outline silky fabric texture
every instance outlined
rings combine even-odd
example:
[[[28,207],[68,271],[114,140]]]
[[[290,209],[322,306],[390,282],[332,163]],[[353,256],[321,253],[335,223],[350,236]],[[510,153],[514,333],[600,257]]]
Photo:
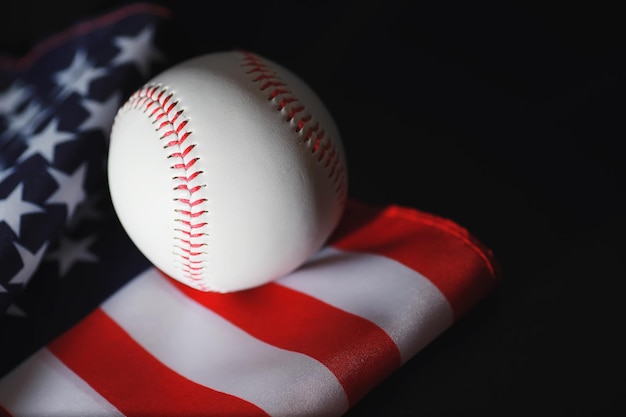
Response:
[[[340,415],[349,411],[367,394],[461,318],[498,283],[498,268],[493,254],[459,224],[431,213],[391,204],[376,206],[350,200],[337,232],[323,249],[290,275],[260,288],[222,297],[190,290],[156,269],[131,242],[114,213],[106,187],[105,165],[107,140],[113,117],[122,100],[155,72],[185,55],[179,48],[169,52],[160,42],[170,29],[171,12],[153,4],[135,3],[80,22],[48,39],[21,58],[3,57],[0,72],[2,136],[0,202],[2,209],[0,257],[3,306],[0,405],[8,415],[59,414],[139,416],[158,412],[173,415]]]
[[[45,410],[46,406],[61,410],[68,403],[84,405],[84,413],[114,409],[122,415],[143,415],[159,411],[180,415],[226,415],[252,409],[254,415],[342,415],[364,395],[453,324],[467,304],[445,297],[453,285],[468,290],[469,297],[488,291],[497,284],[496,263],[489,251],[468,243],[466,230],[444,219],[412,209],[393,206],[378,209],[350,201],[346,217],[353,220],[323,250],[293,274],[260,288],[229,294],[202,293],[176,281],[149,266],[77,324],[22,363],[0,381],[0,403],[13,415]],[[448,261],[462,266],[453,273],[423,275]],[[428,249],[434,240],[439,241],[439,253]],[[27,387],[39,386],[36,397]],[[378,244],[382,229],[386,245]],[[198,396],[206,401],[186,400]],[[364,242],[373,241],[371,248]]]

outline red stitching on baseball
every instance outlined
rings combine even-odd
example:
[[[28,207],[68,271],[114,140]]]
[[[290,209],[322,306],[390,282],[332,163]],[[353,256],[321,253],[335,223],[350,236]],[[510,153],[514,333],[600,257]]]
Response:
[[[195,158],[185,163],[174,164],[171,168],[176,169],[182,169],[189,170],[196,162],[199,158]],[[171,155],[167,157],[171,157]]]
[[[311,114],[307,116],[304,116],[304,117],[300,119],[296,128],[296,132],[300,133],[299,132],[303,129],[307,122],[309,122],[312,118]]]
[[[281,79],[274,69],[270,66],[259,56],[247,51],[240,51],[242,55],[242,67],[246,67],[246,73],[252,75],[252,82],[261,82],[259,90],[265,92],[269,90],[267,98],[270,102],[277,99],[276,110],[282,113],[286,113],[286,122],[295,124],[295,130],[311,148],[311,154],[319,154],[317,159],[328,171],[328,177],[333,184],[341,205],[344,206],[346,202],[345,171],[337,155],[337,150],[333,138],[327,136],[325,131],[320,127],[318,122],[313,121],[313,115],[305,112],[306,108],[290,91],[286,82]],[[295,120],[299,114],[303,114],[299,120]]]
[[[174,230],[182,236],[176,236],[174,246],[183,253],[175,253],[186,279],[195,286],[207,291],[210,287],[202,281],[203,262],[199,257],[205,253],[200,249],[207,244],[200,240],[207,234],[200,229],[209,224],[202,218],[209,212],[202,207],[207,200],[203,198],[190,198],[206,185],[198,178],[202,171],[193,168],[199,158],[188,159],[196,144],[183,145],[192,133],[188,129],[188,120],[183,117],[184,110],[178,108],[178,103],[165,87],[157,84],[148,84],[135,92],[124,105],[125,109],[139,109],[148,115],[155,127],[155,131],[160,132],[159,140],[164,141],[163,149],[171,149],[166,158],[177,161],[169,167],[173,170],[181,170],[185,173],[178,173],[171,178],[177,182],[174,189],[188,194],[188,198],[182,197],[174,199],[184,207],[174,209],[175,215],[174,221],[181,226]]]
[[[204,172],[202,171],[195,171],[189,176],[177,176],[173,177],[173,179],[177,179],[188,182],[191,181],[200,174]]]

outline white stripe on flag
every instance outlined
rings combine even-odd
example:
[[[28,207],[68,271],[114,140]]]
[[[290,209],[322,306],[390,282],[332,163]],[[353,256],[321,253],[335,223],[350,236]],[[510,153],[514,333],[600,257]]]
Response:
[[[450,326],[453,322],[453,311],[445,296],[426,277],[396,261],[380,255],[346,252],[328,246],[319,252],[297,271],[277,281],[277,283],[312,296],[334,306],[371,321],[387,332],[399,349],[404,363]]]
[[[104,415],[112,417],[122,415],[115,407],[102,397],[46,349],[42,348],[0,380],[0,402],[14,417],[51,416],[67,416],[100,417]]]
[[[148,269],[116,293],[100,307],[135,340],[166,366],[198,384],[245,399],[274,416],[319,415],[341,415],[347,411],[348,403],[345,393],[334,375],[319,362],[305,355],[280,349],[258,340],[194,301],[186,297],[154,269]]]

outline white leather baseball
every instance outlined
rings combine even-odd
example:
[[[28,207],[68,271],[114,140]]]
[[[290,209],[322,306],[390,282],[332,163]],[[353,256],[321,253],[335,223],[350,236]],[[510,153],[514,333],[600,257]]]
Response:
[[[136,246],[156,267],[169,276],[201,291],[230,292],[256,287],[292,272],[323,246],[343,215],[347,192],[347,175],[344,151],[336,124],[317,94],[299,77],[280,65],[253,53],[241,50],[212,53],[187,60],[164,71],[134,93],[118,111],[112,127],[108,160],[109,189],[115,210],[123,227]]]

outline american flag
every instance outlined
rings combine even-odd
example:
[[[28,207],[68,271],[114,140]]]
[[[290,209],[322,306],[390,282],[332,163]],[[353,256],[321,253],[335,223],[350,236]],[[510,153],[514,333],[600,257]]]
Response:
[[[318,415],[339,416],[478,303],[496,284],[500,274],[493,254],[460,225],[439,216],[396,205],[377,207],[350,200],[341,225],[326,246],[292,274],[262,287],[230,294],[202,293],[176,282],[151,265],[127,237],[112,208],[107,188],[106,165],[108,137],[115,112],[125,99],[154,74],[176,62],[176,54],[160,42],[174,17],[166,8],[142,3],[132,4],[86,19],[41,42],[22,58],[0,57],[0,367],[0,411],[12,416],[31,415],[179,415]]]

